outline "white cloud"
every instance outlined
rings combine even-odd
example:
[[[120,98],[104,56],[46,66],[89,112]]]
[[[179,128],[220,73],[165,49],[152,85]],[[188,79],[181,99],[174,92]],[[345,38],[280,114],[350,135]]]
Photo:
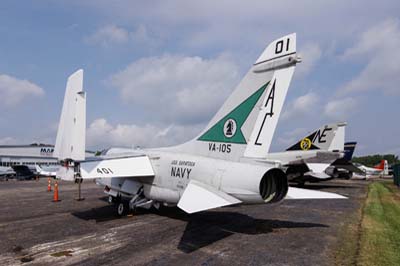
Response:
[[[339,93],[344,94],[349,93],[353,93],[370,90],[380,90],[389,93],[400,93],[400,89],[398,85],[400,82],[400,53],[397,52],[400,45],[400,24],[398,19],[388,19],[374,26],[363,32],[354,46],[346,50],[342,58],[346,60],[358,59],[362,62],[366,61],[366,65],[358,75],[340,89]]]
[[[392,48],[396,48],[400,41],[399,37],[399,19],[387,19],[368,29],[363,32],[358,38],[357,43],[353,46],[347,49],[344,53],[343,58],[348,57],[363,56],[367,54],[371,55],[375,55],[376,52],[382,52],[382,48],[386,48],[390,46]]]
[[[324,109],[324,113],[327,117],[340,120],[345,120],[353,114],[356,110],[358,106],[358,102],[353,98],[352,97],[348,97],[346,98],[335,100],[333,100],[327,103]]]
[[[319,102],[319,98],[317,94],[313,92],[310,92],[306,94],[299,97],[287,105],[282,115],[282,119],[285,120],[289,119],[295,116],[298,118],[305,115],[310,113],[311,111],[315,109]]]
[[[93,34],[89,36],[84,39],[87,43],[92,44],[99,44],[103,46],[108,46],[111,44],[115,44],[113,43],[119,44],[127,42],[129,39],[129,32],[125,29],[121,27],[119,27],[115,25],[107,25],[105,26],[100,28],[95,32]]]
[[[321,57],[322,53],[321,49],[318,44],[314,43],[308,43],[298,50],[301,55],[302,59],[302,62],[296,68],[296,76],[303,77],[310,73],[311,71],[315,66],[318,62]]]
[[[145,45],[152,48],[158,45],[159,40],[150,32],[147,27],[141,24],[136,27],[136,29],[131,31],[130,29],[114,25],[107,25],[102,27],[98,29],[92,34],[84,38],[84,41],[88,44],[96,45],[100,45],[104,47],[108,47],[114,44],[124,44],[129,42],[133,42],[137,45]]]
[[[132,63],[122,71],[109,77],[109,82],[120,91],[121,96],[124,101],[144,108],[151,113],[155,119],[166,121],[171,121],[181,123],[193,123],[204,122],[204,119],[209,119],[230,93],[236,85],[238,80],[238,68],[228,57],[223,55],[213,59],[204,59],[200,57],[188,57],[176,55],[166,55],[158,57],[153,57],[141,59]]]
[[[93,121],[89,126],[87,132],[88,147],[97,147],[106,148],[112,146],[134,147],[138,146],[143,147],[153,147],[168,146],[178,144],[188,140],[194,137],[199,133],[203,126],[203,125],[188,126],[170,125],[165,126],[163,125],[156,125],[148,124],[144,125],[126,124],[121,124],[113,125],[107,122],[105,118],[100,118]]]
[[[253,0],[249,5],[246,1],[213,1],[209,0],[197,1],[166,0],[162,1],[140,2],[128,0],[121,0],[111,4],[106,0],[90,0],[86,1],[78,1],[80,5],[87,7],[92,11],[98,11],[110,21],[116,20],[120,23],[129,24],[135,24],[142,23],[163,33],[166,39],[171,38],[175,46],[182,46],[191,49],[225,47],[236,51],[244,46],[247,48],[259,45],[259,50],[270,38],[279,37],[286,33],[297,31],[299,38],[306,38],[316,40],[320,43],[343,40],[354,35],[354,31],[372,24],[383,17],[393,15],[397,16],[396,9],[398,3],[394,0],[387,0],[384,5],[378,1],[353,1],[351,5],[344,1],[327,0],[323,1],[314,1],[310,0],[296,1],[285,0],[275,1]]]
[[[130,32],[130,37],[132,40],[134,42],[138,44],[144,44],[152,46],[154,46],[158,44],[158,41],[156,37],[150,32],[149,31],[147,27],[142,24],[140,24],[134,31]]]
[[[7,106],[14,106],[20,103],[24,100],[32,96],[40,96],[44,95],[44,90],[37,85],[27,80],[21,80],[11,76],[2,74],[0,76],[0,94],[1,104]]]

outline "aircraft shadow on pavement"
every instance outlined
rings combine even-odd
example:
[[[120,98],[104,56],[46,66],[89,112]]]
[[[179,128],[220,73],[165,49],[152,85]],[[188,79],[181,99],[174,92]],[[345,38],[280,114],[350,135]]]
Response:
[[[104,222],[117,219],[119,218],[116,214],[115,207],[111,205],[106,205],[104,206],[95,208],[91,208],[87,210],[83,211],[75,212],[71,213],[76,217],[85,220],[94,220],[99,223],[100,222]]]
[[[103,206],[94,208],[88,208],[87,210],[74,212],[70,213],[74,216],[80,219],[87,220],[94,220],[98,223],[105,222],[118,219],[128,218],[132,215],[130,215],[123,217],[118,216],[116,212],[116,207],[112,204],[108,204],[108,198],[106,197],[102,197],[98,199],[107,203],[107,204]],[[147,215],[152,214],[164,216],[171,218],[180,220],[187,221],[188,215],[177,207],[173,208],[166,208],[166,207],[159,210],[152,208],[148,210],[139,208],[133,213],[129,213],[135,216]]]
[[[196,214],[189,217],[187,225],[178,245],[178,249],[186,253],[189,253],[213,243],[236,233],[251,235],[267,234],[273,232],[274,229],[291,228],[329,227],[326,225],[315,223],[308,223],[277,220],[261,219],[256,219],[244,214],[233,212],[213,211],[211,212],[205,212]]]
[[[135,212],[134,216],[148,215],[153,214],[162,216],[187,222],[186,227],[180,240],[177,248],[185,253],[190,253],[218,241],[237,233],[251,235],[267,234],[273,232],[274,229],[291,228],[300,228],[329,227],[326,225],[317,223],[297,222],[272,219],[257,219],[242,213],[227,211],[207,211],[189,215],[178,208],[163,208],[159,210],[151,209],[149,210],[139,209]],[[121,219],[115,215],[115,207],[110,205],[90,209],[86,211],[76,212],[71,214],[83,220],[94,220],[97,222],[103,222],[117,219]]]

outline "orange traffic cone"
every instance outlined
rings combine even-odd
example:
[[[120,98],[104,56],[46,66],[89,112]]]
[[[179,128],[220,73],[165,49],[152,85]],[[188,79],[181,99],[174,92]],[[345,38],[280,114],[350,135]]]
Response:
[[[54,191],[53,202],[57,202],[60,201],[58,195],[58,184],[56,180],[54,186]]]
[[[47,192],[51,192],[51,181],[49,177],[48,179]]]

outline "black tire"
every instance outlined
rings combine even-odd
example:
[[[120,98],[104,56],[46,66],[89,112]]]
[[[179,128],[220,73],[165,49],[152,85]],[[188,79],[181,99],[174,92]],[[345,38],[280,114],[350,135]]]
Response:
[[[351,179],[353,175],[353,172],[349,172],[347,176],[346,177],[347,180]]]
[[[109,195],[108,200],[108,202],[109,204],[113,204],[115,202],[115,198],[113,196]]]
[[[120,217],[127,215],[128,213],[129,206],[128,205],[126,202],[120,201],[120,202],[116,204],[116,207],[117,215]]]
[[[344,179],[347,180],[351,179],[353,174],[352,172],[348,172],[350,173],[345,173],[339,174],[338,178]]]

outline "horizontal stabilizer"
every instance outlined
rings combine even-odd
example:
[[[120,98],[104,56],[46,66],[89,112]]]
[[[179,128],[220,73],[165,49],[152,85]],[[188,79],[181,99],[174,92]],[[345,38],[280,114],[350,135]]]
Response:
[[[332,163],[339,158],[340,158],[344,155],[343,154],[342,152],[324,151],[320,150],[318,151],[317,152],[315,158],[310,157],[305,160],[306,163],[323,163],[330,164]]]
[[[346,199],[347,197],[334,193],[319,191],[299,188],[289,187],[288,193],[287,194],[286,199]]]
[[[178,207],[188,213],[193,213],[215,208],[230,205],[241,203],[241,201],[227,194],[208,185],[202,183],[195,180],[191,180],[187,186],[185,190],[178,203]]]

